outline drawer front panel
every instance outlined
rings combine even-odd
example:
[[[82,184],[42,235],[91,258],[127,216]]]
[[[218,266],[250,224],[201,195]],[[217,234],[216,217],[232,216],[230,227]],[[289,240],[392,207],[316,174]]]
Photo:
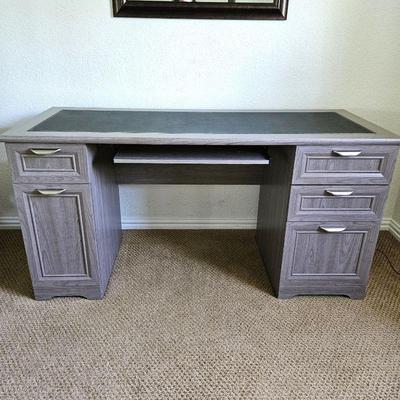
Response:
[[[340,284],[366,284],[379,230],[379,223],[363,222],[339,223],[327,222],[322,224],[318,223],[288,223],[286,238],[284,260],[282,275],[285,282],[301,286],[302,284],[311,285],[331,284],[334,282]]]
[[[387,196],[388,190],[387,186],[325,186],[293,186],[292,188],[288,216],[288,220],[293,221],[335,221],[364,220],[377,221],[381,218]]]
[[[62,189],[41,185],[14,184],[14,188],[20,213],[22,228],[33,282],[45,282],[70,281],[83,284],[94,283],[98,281],[96,266],[96,257],[94,237],[94,227],[91,219],[92,211],[90,189],[90,185],[64,185]]]
[[[317,146],[304,146],[298,147],[296,157],[293,180],[294,184],[376,184],[389,184],[392,176],[397,154],[397,146],[356,146],[337,146],[333,147]]]
[[[49,183],[63,181],[71,183],[84,183],[88,182],[88,178],[87,155],[86,146],[81,145],[47,144],[9,144],[7,147],[8,156],[12,164],[13,179],[15,183],[45,182]]]

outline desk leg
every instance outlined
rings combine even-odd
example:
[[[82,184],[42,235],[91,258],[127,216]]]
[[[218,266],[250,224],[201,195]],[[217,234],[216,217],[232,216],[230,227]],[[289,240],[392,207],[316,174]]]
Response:
[[[91,177],[92,197],[94,212],[94,219],[96,235],[95,237],[98,257],[98,266],[100,273],[100,283],[101,289],[103,296],[106,289],[120,245],[121,239],[121,225],[120,206],[119,191],[114,169],[113,158],[114,153],[111,146],[106,146],[97,150],[91,170]]]
[[[271,162],[265,169],[264,182],[260,188],[257,229],[257,241],[266,270],[270,278],[272,286],[276,294],[279,295],[279,287],[286,228],[289,201],[296,147],[290,147],[272,146],[268,149]]]

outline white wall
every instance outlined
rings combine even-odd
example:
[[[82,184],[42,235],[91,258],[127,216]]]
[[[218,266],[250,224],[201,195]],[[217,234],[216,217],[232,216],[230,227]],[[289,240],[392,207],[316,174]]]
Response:
[[[21,119],[31,116],[51,106],[174,108],[257,109],[300,108],[347,108],[392,130],[400,132],[400,2],[396,0],[381,2],[374,0],[291,0],[288,21],[229,21],[141,19],[111,18],[111,0],[26,0],[22,2],[1,2],[0,25],[0,128],[8,128]],[[236,220],[244,224],[252,221],[256,216],[258,187],[140,187],[126,186],[121,189],[123,216],[130,220],[172,221],[200,219]],[[1,146],[0,157],[0,218],[16,216],[5,154]],[[395,182],[386,212],[387,218],[393,214],[398,187]],[[400,168],[396,178],[400,182]]]

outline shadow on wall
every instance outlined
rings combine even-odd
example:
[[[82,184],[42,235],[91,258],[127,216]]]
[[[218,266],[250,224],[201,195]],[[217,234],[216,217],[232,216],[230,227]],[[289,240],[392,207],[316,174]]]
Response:
[[[4,144],[0,144],[0,218],[5,217],[15,217],[17,214],[13,192],[11,175],[11,171],[8,163]],[[4,130],[1,130],[0,133],[1,134]]]
[[[257,215],[259,186],[254,185],[250,186],[242,185],[159,185],[155,184],[149,185],[121,184],[120,188],[121,210],[123,223],[133,226],[139,226],[166,227],[207,227],[212,228],[216,225],[230,227],[252,223],[256,220]]]
[[[195,278],[203,270],[207,270],[213,274],[214,278],[210,285],[221,284],[219,276],[224,275],[223,281],[227,278],[236,280],[260,290],[271,296],[274,294],[263,265],[255,239],[255,232],[247,230],[181,230],[177,231],[159,230],[147,230],[139,233],[129,232],[124,232],[122,248],[131,248],[133,262],[144,266],[148,261],[148,254],[156,254],[158,258],[158,263],[162,265],[163,273],[170,274],[171,268],[178,264],[186,265],[184,273]],[[142,238],[139,242],[138,237]]]

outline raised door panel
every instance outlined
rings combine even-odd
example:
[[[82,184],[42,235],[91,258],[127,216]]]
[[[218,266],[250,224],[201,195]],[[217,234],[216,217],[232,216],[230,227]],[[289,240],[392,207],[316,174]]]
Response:
[[[60,281],[67,281],[89,283],[98,281],[94,234],[93,217],[89,185],[64,185],[60,188],[38,185],[26,185],[19,184],[14,185],[29,262],[33,282]]]
[[[379,224],[368,222],[326,223],[321,224],[312,222],[305,223],[293,222],[288,224],[287,228],[282,277],[284,282],[297,285],[330,284],[366,284],[379,230]]]

